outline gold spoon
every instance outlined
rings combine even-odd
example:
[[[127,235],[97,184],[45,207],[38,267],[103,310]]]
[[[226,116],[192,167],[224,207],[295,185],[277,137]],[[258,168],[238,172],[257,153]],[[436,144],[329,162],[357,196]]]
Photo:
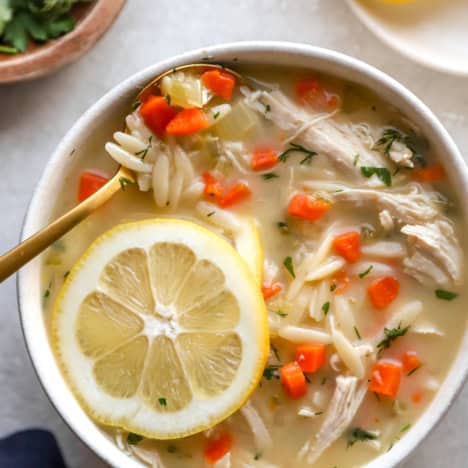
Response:
[[[92,195],[56,220],[0,257],[0,283],[10,276],[60,238],[111,198],[116,193],[123,188],[122,180],[135,181],[135,177],[132,171],[120,166],[115,175],[102,187]],[[246,79],[234,71],[218,65],[205,63],[207,64],[190,64],[174,68],[159,75],[142,89],[136,99],[142,101],[150,94],[160,94],[159,85],[162,78],[176,71],[198,68],[205,69],[211,68],[224,69],[236,76],[240,83],[244,83]]]

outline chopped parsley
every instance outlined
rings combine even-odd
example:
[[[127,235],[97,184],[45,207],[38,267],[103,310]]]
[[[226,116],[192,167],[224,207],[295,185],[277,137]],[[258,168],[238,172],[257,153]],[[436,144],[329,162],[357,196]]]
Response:
[[[50,295],[50,290],[48,287],[44,293],[43,297],[44,299],[48,299]]]
[[[167,406],[167,399],[163,397],[159,398],[158,397],[158,401],[161,406]]]
[[[330,292],[334,292],[337,287],[337,285],[338,284],[335,283],[331,284],[330,288]]]
[[[407,376],[411,376],[413,374],[422,367],[422,363],[421,365],[417,366],[407,373]]]
[[[262,457],[262,453],[261,451],[257,451],[254,456],[254,460],[258,460]]]
[[[220,112],[218,111],[219,112],[215,112],[213,116],[214,119],[216,119],[220,116]]]
[[[400,323],[397,328],[390,329],[384,327],[385,338],[377,344],[377,348],[381,351],[389,348],[393,342],[399,337],[406,335],[410,327],[401,328],[401,324]]]
[[[289,232],[289,228],[288,223],[283,221],[280,221],[276,223],[276,225],[283,233],[287,233]]]
[[[451,300],[455,299],[458,295],[457,293],[452,292],[441,289],[438,289],[434,291],[437,298],[450,301]]]
[[[411,428],[411,424],[409,423],[407,424],[401,428],[400,433],[403,433],[407,431]]]
[[[313,157],[318,154],[314,151],[304,147],[304,146],[297,144],[291,143],[289,148],[280,154],[278,158],[281,162],[285,163],[289,159],[290,153],[295,152],[299,152],[305,154],[305,158],[301,160],[300,164],[310,164]]]
[[[320,385],[325,385],[325,384],[327,380],[326,376],[325,378],[324,376],[321,381]]]
[[[215,211],[211,211],[213,212],[210,212],[205,216],[209,217],[213,216],[215,213]]]
[[[144,437],[140,435],[135,433],[129,432],[127,436],[127,443],[130,445],[136,445],[144,439]]]
[[[355,326],[353,326],[354,331],[358,339],[361,340],[361,338],[362,340],[361,335],[357,327]]]
[[[272,344],[270,344],[270,347],[273,352],[273,353],[275,357],[278,361],[281,361],[279,353],[276,347]]]
[[[356,166],[357,166],[358,162],[359,162],[360,156],[361,155],[357,154],[354,156],[353,165]]]
[[[388,128],[383,131],[381,138],[376,142],[376,147],[382,148],[385,155],[389,156],[389,154],[394,143],[395,142],[404,142],[404,137],[401,132],[393,128]]]
[[[279,373],[280,365],[270,365],[265,368],[263,372],[263,377],[268,380],[277,379],[281,378],[280,377]]]
[[[278,316],[283,317],[289,316],[287,315],[289,314],[281,310],[276,310],[275,312]]]
[[[268,173],[262,174],[262,178],[265,180],[271,180],[269,179],[279,178],[279,177],[276,173],[272,172]]]
[[[328,301],[326,302],[322,305],[321,309],[324,313],[324,315],[327,315],[329,311],[330,306],[330,302]]]
[[[364,177],[369,178],[375,174],[388,188],[392,185],[392,177],[390,172],[387,168],[370,166],[360,166],[361,173]]]
[[[133,181],[125,177],[120,177],[119,180],[122,191],[125,191],[127,185],[135,183]]]
[[[63,276],[64,280],[65,279],[69,276],[70,272],[69,270],[65,272]]]
[[[148,145],[142,150],[135,153],[135,156],[139,156],[141,160],[144,160],[147,155],[148,151],[152,148],[152,140],[153,136],[150,136],[148,141]]]
[[[7,46],[4,46],[0,45],[0,53],[7,54],[15,54],[19,52],[16,48]]]
[[[361,279],[368,275],[372,270],[373,269],[373,265],[370,265],[366,270],[358,274],[359,278],[361,278]]]
[[[349,447],[353,446],[356,442],[361,441],[371,440],[375,440],[377,439],[377,435],[375,433],[367,431],[361,428],[357,427],[353,429],[352,430],[348,437],[347,447]]]
[[[131,109],[132,113],[133,112],[141,105],[141,101],[137,100],[132,104]]]
[[[171,104],[171,97],[168,93],[166,96],[165,94],[165,98],[166,100],[168,105],[170,106]]]
[[[291,256],[289,256],[284,259],[283,264],[288,271],[294,279],[296,277],[295,274],[294,268],[293,261]]]

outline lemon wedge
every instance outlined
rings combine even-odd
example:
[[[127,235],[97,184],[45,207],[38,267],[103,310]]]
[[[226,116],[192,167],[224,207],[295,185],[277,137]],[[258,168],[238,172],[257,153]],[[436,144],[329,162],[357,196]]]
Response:
[[[183,437],[203,430],[223,420],[243,405],[259,382],[268,354],[268,330],[266,309],[256,279],[235,249],[223,238],[196,224],[180,220],[162,219],[135,222],[118,226],[105,233],[91,245],[69,274],[55,302],[52,317],[52,340],[60,364],[72,390],[84,408],[95,420],[152,438],[167,439]]]

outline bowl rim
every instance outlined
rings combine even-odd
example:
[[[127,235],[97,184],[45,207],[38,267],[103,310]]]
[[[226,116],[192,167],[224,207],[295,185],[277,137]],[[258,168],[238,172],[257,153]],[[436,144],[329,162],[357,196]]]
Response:
[[[113,104],[125,99],[140,85],[161,72],[183,64],[204,61],[225,61],[239,59],[239,64],[244,63],[246,58],[260,54],[264,63],[279,64],[281,60],[291,57],[297,60],[316,61],[344,75],[345,71],[360,77],[361,84],[372,86],[381,95],[387,93],[400,101],[405,113],[411,112],[418,124],[431,133],[432,139],[442,148],[450,163],[447,169],[451,181],[455,183],[458,199],[463,200],[468,198],[468,169],[452,138],[427,106],[396,80],[374,67],[362,61],[335,51],[305,44],[279,41],[246,41],[221,44],[197,49],[160,61],[134,74],[110,90],[81,116],[61,140],[48,162],[34,191],[26,213],[21,235],[22,240],[28,237],[43,226],[47,221],[41,211],[42,205],[47,199],[54,182],[54,174],[60,165],[66,166],[65,155],[70,154],[82,134],[86,134],[95,119]],[[21,270],[18,275],[17,288],[20,322],[28,354],[40,383],[51,403],[67,425],[91,450],[112,466],[142,467],[112,443],[81,410],[72,414],[77,403],[71,395],[61,374],[57,377],[57,365],[51,351],[47,333],[38,336],[37,328],[45,328],[42,313],[38,275],[40,259],[36,259]],[[465,331],[454,360],[444,380],[444,384],[419,419],[393,449],[370,462],[366,468],[385,468],[397,466],[414,450],[437,424],[448,409],[461,389],[468,373],[468,335],[465,324]],[[468,207],[461,202],[465,226],[468,219]]]

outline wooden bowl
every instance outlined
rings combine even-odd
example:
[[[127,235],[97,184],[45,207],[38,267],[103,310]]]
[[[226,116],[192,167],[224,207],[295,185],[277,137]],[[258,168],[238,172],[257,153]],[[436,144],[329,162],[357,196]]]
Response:
[[[111,25],[116,18],[126,0],[96,0],[89,3],[78,4],[70,11],[76,22],[75,30],[61,37],[42,44],[31,42],[28,48],[25,52],[12,55],[0,54],[0,83],[9,83],[31,79],[51,73],[63,66],[77,60],[82,55],[90,49]]]

